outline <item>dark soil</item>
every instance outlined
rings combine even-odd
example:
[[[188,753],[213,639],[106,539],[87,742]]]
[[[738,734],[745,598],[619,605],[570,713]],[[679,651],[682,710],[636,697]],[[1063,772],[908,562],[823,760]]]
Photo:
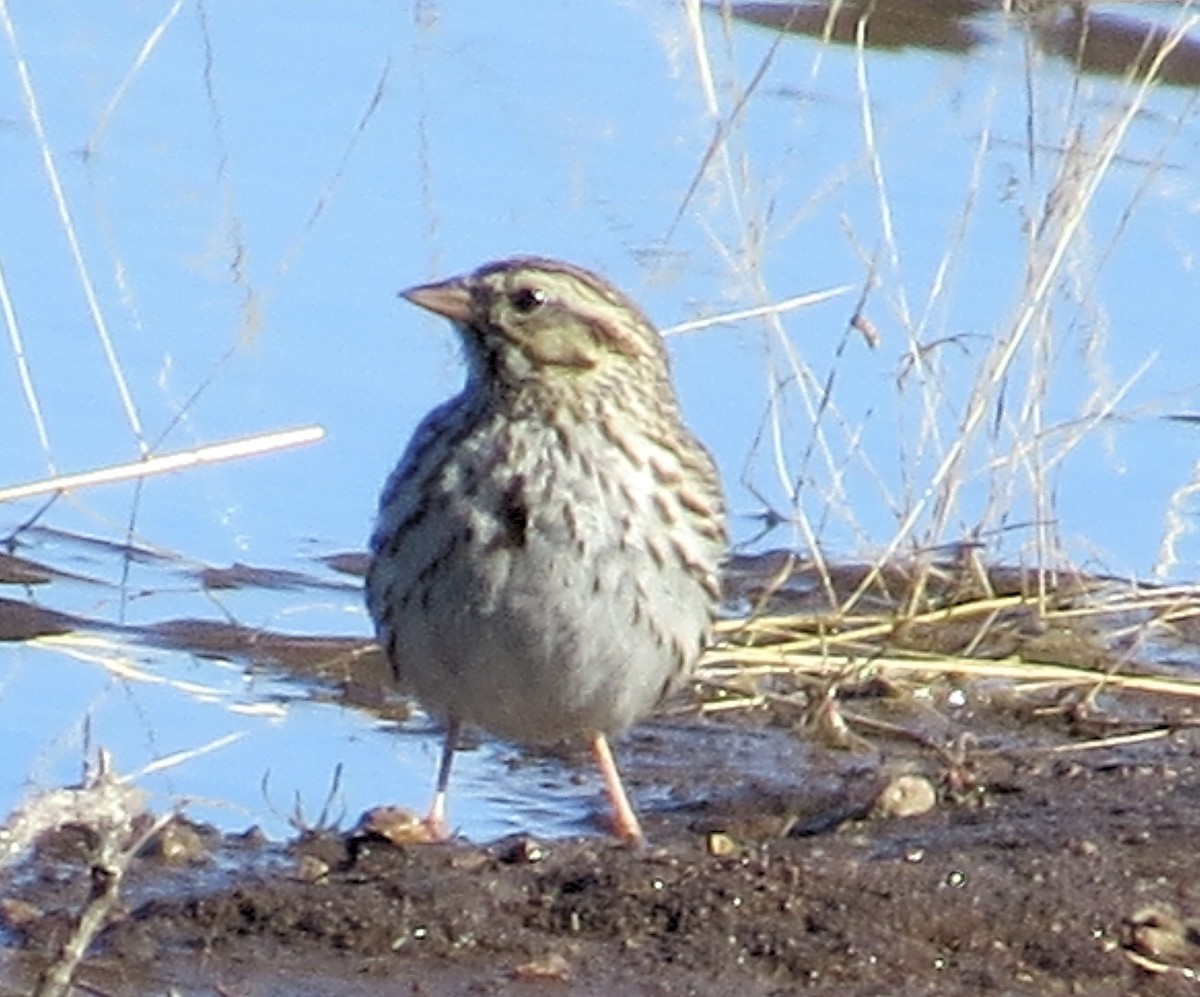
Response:
[[[1002,601],[1028,585],[1023,574],[993,575],[976,603],[962,572],[919,578],[927,614],[887,628],[883,648],[874,614],[910,600],[911,578],[884,572],[860,622],[815,605],[827,588],[784,556],[730,569],[732,599],[813,614],[808,630],[770,621],[742,636],[746,646],[807,635],[818,643],[851,634],[839,666],[824,660],[793,672],[742,667],[734,640],[715,654],[685,711],[639,728],[620,745],[620,758],[652,844],[632,851],[603,834],[570,840],[405,845],[381,814],[355,831],[311,830],[286,845],[220,834],[176,819],[137,855],[120,881],[105,872],[138,835],[137,826],[105,834],[92,796],[65,794],[64,816],[0,882],[0,993],[31,993],[48,966],[62,965],[84,912],[119,896],[75,973],[76,993],[108,995],[178,994],[229,997],[404,994],[855,995],[1167,995],[1195,993],[1200,979],[1200,743],[1193,690],[1113,679],[1133,667],[1144,633],[1175,634],[1190,675],[1197,641],[1183,630],[1192,613],[1152,630],[1154,608],[1135,614],[1124,590],[1107,617],[1094,610],[1105,580],[1069,579],[1053,607],[1042,597]],[[170,621],[134,635],[195,653],[226,656],[310,680],[348,706],[389,715],[380,658],[364,640],[285,637],[196,621]],[[25,636],[81,626],[70,618],[39,618],[9,601],[10,632]],[[1010,661],[1029,673],[970,671],[960,652]],[[935,672],[919,676],[874,656],[898,647]],[[132,789],[114,780],[106,797],[120,813]],[[0,853],[21,850],[12,829],[0,829]],[[1039,661],[1078,666],[1080,673],[1039,671]],[[1148,590],[1147,606],[1174,605]],[[1088,615],[1065,612],[1086,598]]]
[[[1200,957],[1200,775],[1196,739],[1189,730],[1140,745],[1063,753],[990,754],[949,767],[918,750],[893,752],[885,765],[826,764],[782,778],[776,767],[794,733],[738,723],[653,726],[632,744],[634,786],[647,775],[642,757],[682,737],[713,744],[754,743],[773,768],[769,782],[714,771],[702,755],[673,774],[689,803],[646,817],[652,845],[635,852],[602,836],[562,841],[508,840],[481,847],[466,843],[396,845],[367,833],[311,832],[282,847],[181,825],[173,832],[193,848],[160,847],[137,859],[122,889],[122,908],[98,939],[77,978],[95,994],[167,993],[234,995],[559,993],[564,994],[1065,994],[1110,995],[1194,993]],[[58,952],[94,884],[92,834],[68,827],[45,839],[5,890],[10,992],[20,992]],[[886,816],[871,808],[892,773],[920,774],[939,791],[936,806],[914,817]]]

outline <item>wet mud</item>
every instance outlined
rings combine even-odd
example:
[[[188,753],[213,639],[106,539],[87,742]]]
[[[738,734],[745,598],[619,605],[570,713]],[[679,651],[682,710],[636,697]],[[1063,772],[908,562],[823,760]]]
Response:
[[[690,694],[620,741],[617,752],[650,842],[636,851],[610,839],[598,808],[592,834],[563,840],[421,843],[397,813],[383,809],[350,826],[298,828],[292,841],[268,841],[253,829],[231,836],[177,817],[139,813],[136,788],[120,781],[48,797],[57,808],[35,837],[28,812],[0,831],[0,993],[31,994],[80,950],[73,992],[118,996],[166,993],[226,997],[405,994],[855,995],[1084,994],[1095,996],[1194,994],[1200,966],[1200,773],[1192,602],[1166,590],[1114,588],[1108,579],[1067,576],[1051,598],[1023,572],[883,573],[855,617],[836,609],[871,574],[868,568],[825,580],[781,553],[730,570],[730,604],[748,615],[730,620]],[[282,671],[348,707],[402,721],[408,705],[389,695],[380,655],[361,638],[304,638],[185,619],[142,628],[123,636]],[[9,602],[8,631],[24,636],[80,627],[79,619],[40,616]],[[895,613],[919,586],[922,612]],[[221,584],[243,584],[249,568],[221,574]],[[81,944],[88,916],[98,930]]]
[[[1188,729],[1152,741],[1096,750],[987,753],[949,765],[917,746],[889,745],[873,757],[804,747],[792,731],[742,720],[654,725],[635,734],[627,750],[632,785],[669,779],[678,802],[645,814],[651,844],[633,851],[603,834],[556,842],[517,837],[493,843],[399,844],[363,830],[310,830],[283,844],[175,823],[134,861],[117,908],[76,975],[86,993],[231,995],[539,993],[586,994],[1180,994],[1193,992],[1200,958],[1200,886],[1197,737]],[[9,873],[3,906],[10,992],[21,993],[57,958],[97,881],[95,832],[69,825],[43,837],[30,858]],[[897,784],[931,787],[912,808],[895,804]],[[748,764],[714,766],[714,757],[761,759],[763,778],[755,780]],[[679,764],[678,751],[690,744],[710,749],[690,752],[695,767]]]

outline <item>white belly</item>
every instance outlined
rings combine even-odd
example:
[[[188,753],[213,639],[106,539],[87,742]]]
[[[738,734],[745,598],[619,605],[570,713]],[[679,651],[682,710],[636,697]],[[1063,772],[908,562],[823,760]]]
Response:
[[[689,673],[708,634],[719,538],[691,530],[690,512],[671,499],[647,466],[634,466],[623,453],[595,438],[566,454],[548,429],[539,437],[523,427],[519,452],[509,427],[502,424],[454,444],[454,460],[429,480],[416,480],[402,462],[385,500],[373,543],[377,555],[368,582],[368,603],[402,684],[432,712],[481,726],[499,736],[523,742],[550,742],[574,735],[622,730],[651,710],[670,684]]]

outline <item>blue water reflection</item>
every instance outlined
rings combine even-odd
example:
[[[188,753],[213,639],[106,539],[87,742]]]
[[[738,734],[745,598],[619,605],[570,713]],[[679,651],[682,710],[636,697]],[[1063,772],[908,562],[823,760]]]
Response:
[[[855,291],[769,324],[756,320],[673,337],[670,349],[688,418],[722,465],[739,540],[758,534],[764,505],[791,517],[797,480],[804,513],[835,556],[882,550],[952,445],[983,355],[1009,327],[1025,295],[1029,244],[1073,141],[1091,150],[1117,122],[1134,88],[1028,46],[1028,27],[997,12],[977,14],[965,57],[915,46],[882,52],[817,41],[673,4],[543,2],[524,5],[292,5],[285,12],[231,2],[127,2],[10,8],[16,39],[0,76],[0,173],[5,191],[0,263],[51,446],[43,452],[10,345],[0,366],[0,408],[6,428],[0,486],[102,466],[268,430],[320,424],[328,435],[318,446],[60,498],[40,521],[59,530],[143,546],[160,556],[131,563],[113,551],[22,533],[22,552],[89,579],[33,592],[35,601],[100,622],[148,623],[192,615],[303,633],[367,634],[369,625],[353,591],[210,593],[190,568],[238,562],[318,572],[316,557],[363,547],[380,484],[419,418],[462,379],[451,331],[395,298],[400,287],[519,251],[561,256],[600,270],[631,292],[662,325],[847,283]],[[1198,136],[1193,89],[1157,89],[1136,118],[1063,264],[1052,328],[1012,366],[1009,387],[984,421],[997,443],[970,452],[960,504],[940,531],[916,530],[906,545],[960,540],[985,518],[997,555],[1033,560],[1030,468],[1048,474],[1058,537],[1070,561],[1121,574],[1194,579],[1200,552],[1185,529],[1163,559],[1173,494],[1194,478],[1200,431],[1157,415],[1196,409],[1200,365],[1191,330],[1196,298]],[[143,669],[224,689],[211,703],[171,685],[126,680],[66,649],[0,644],[0,812],[32,784],[68,782],[79,770],[83,720],[128,772],[165,753],[243,729],[244,741],[178,769],[160,791],[222,800],[279,831],[259,792],[266,769],[280,798],[319,801],[335,765],[345,762],[348,807],[393,801],[423,807],[435,755],[362,716],[313,703],[215,662],[143,649]],[[512,801],[488,802],[498,747],[467,756],[456,784],[456,812],[476,837],[511,826]],[[78,243],[137,415],[123,408],[43,165],[53,154]],[[881,346],[873,351],[849,325],[861,288]],[[228,708],[280,693],[287,717],[247,717]],[[41,507],[34,499],[0,506],[0,530],[13,531]],[[16,67],[26,64],[48,144],[41,147]],[[814,399],[832,387],[816,440],[798,384]],[[1030,370],[1043,362],[1051,385],[1040,407],[1030,403]],[[783,525],[761,543],[801,545],[806,531]],[[1187,9],[1138,10],[1169,29]],[[914,382],[915,358],[932,364],[924,396]],[[725,140],[685,201],[716,133]],[[1044,446],[1036,460],[1020,447],[1036,426]],[[567,801],[553,811],[574,828],[582,811]],[[1181,496],[1173,506],[1185,525],[1195,503]],[[721,117],[708,111],[706,73]]]

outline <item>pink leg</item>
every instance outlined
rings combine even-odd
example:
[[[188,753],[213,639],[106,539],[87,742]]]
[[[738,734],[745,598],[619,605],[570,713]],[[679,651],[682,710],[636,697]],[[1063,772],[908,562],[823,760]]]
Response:
[[[447,721],[445,736],[434,796],[430,810],[425,822],[431,838],[439,841],[448,840],[450,835],[446,817],[446,797],[453,759],[461,726],[458,720],[451,718]]]
[[[632,844],[640,844],[644,842],[644,838],[639,821],[626,793],[607,740],[604,734],[598,733],[592,736],[591,745],[602,775],[612,808],[614,830],[619,837]]]

